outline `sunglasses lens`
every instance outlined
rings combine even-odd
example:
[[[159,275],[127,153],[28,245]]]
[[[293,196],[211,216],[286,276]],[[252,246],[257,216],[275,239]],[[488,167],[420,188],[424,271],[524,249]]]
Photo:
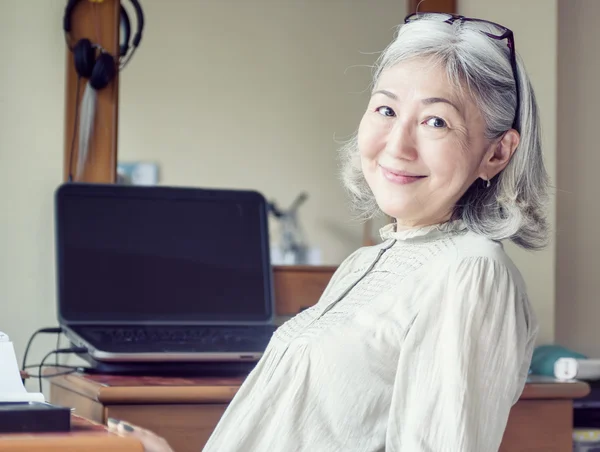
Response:
[[[505,36],[507,29],[500,25],[489,22],[483,21],[473,21],[469,23],[473,27],[479,30],[489,36],[495,38],[501,38]]]

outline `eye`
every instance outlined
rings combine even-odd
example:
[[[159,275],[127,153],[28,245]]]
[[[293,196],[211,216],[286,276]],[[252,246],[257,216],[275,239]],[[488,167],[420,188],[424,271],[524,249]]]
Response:
[[[389,107],[385,106],[380,106],[382,107],[378,107],[375,111],[384,116],[392,117],[396,116],[394,111]]]
[[[447,127],[447,126],[446,122],[442,119],[438,117],[431,117],[424,123],[435,128],[443,128]]]

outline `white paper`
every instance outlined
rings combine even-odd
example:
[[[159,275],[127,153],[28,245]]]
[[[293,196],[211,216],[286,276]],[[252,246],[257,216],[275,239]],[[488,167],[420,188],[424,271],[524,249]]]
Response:
[[[0,402],[31,401],[36,401],[45,402],[43,394],[39,393],[28,393],[22,382],[17,360],[12,342],[6,341],[0,341]]]
[[[35,393],[25,392],[21,394],[8,394],[0,393],[0,402],[34,402],[45,403],[46,401],[44,395],[41,393]]]

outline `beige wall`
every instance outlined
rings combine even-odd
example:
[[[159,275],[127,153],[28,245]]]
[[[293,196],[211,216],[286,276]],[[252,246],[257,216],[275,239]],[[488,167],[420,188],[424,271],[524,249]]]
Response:
[[[228,1],[192,2],[172,8],[164,0],[144,0],[148,24],[142,47],[122,77],[120,149],[123,159],[140,158],[155,160],[164,168],[164,183],[203,185],[253,186],[287,204],[299,190],[309,188],[311,197],[304,211],[309,237],[323,246],[327,262],[338,262],[360,243],[360,226],[350,220],[345,197],[335,176],[336,167],[334,135],[340,139],[353,132],[364,105],[369,69],[349,66],[369,64],[393,35],[392,27],[405,16],[405,4],[394,0],[362,1],[296,2],[293,8],[285,1],[261,0],[262,8],[243,7],[248,2],[237,2],[234,11]],[[20,358],[29,336],[37,327],[55,325],[55,295],[53,191],[62,179],[64,43],[61,27],[63,2],[36,0],[1,0],[0,5],[0,53],[4,58],[0,77],[0,182],[3,194],[0,198],[2,250],[0,257],[0,328],[13,338]],[[516,31],[518,48],[530,69],[542,108],[546,156],[552,174],[555,168],[554,118],[556,113],[556,0],[505,0],[495,7],[496,0],[462,0],[461,11],[506,23]],[[527,279],[534,304],[542,321],[542,341],[553,340],[554,310],[554,247],[535,257],[510,249]],[[38,361],[52,342],[39,340],[30,361]],[[174,73],[181,74],[178,82],[165,87],[161,83]],[[228,46],[228,52],[217,52],[214,41]],[[185,25],[175,25],[172,14],[178,14]],[[312,175],[321,181],[315,186],[310,182]],[[285,167],[287,172],[275,171],[274,167]],[[296,88],[305,90],[298,96]]]
[[[61,182],[63,153],[64,43],[61,28],[63,2],[36,0],[1,0],[0,5],[0,54],[3,58],[0,74],[0,210],[2,217],[0,224],[0,329],[8,334],[14,342],[20,361],[28,337],[38,327],[56,325],[53,207],[53,190]],[[37,363],[50,348],[55,339],[40,338],[34,348],[30,363]]]
[[[600,62],[597,45],[597,25],[600,21],[600,2],[588,0],[559,1],[559,12],[558,127],[558,200],[557,249],[557,305],[556,338],[561,343],[596,358],[600,358],[600,339],[598,323],[600,317],[598,259],[600,252],[600,239],[598,228],[600,218],[598,174],[600,159],[597,118],[600,101]]]

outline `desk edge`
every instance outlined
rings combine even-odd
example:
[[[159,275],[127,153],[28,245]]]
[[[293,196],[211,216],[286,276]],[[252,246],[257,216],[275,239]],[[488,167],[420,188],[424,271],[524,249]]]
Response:
[[[590,393],[590,387],[588,383],[580,381],[575,382],[555,383],[527,383],[519,400],[546,399],[575,399],[584,397]]]

